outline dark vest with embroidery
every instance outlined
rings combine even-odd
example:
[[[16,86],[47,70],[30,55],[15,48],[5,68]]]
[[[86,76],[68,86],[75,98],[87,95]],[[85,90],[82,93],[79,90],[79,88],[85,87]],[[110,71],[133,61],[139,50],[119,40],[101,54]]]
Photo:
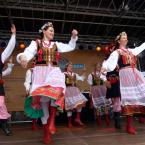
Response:
[[[116,71],[116,68],[114,71],[109,72],[108,71],[106,76],[108,81],[112,84],[117,83],[115,82],[119,81],[119,71]]]
[[[92,76],[92,86],[101,85],[103,85],[103,82],[100,78],[100,77],[95,76],[97,75],[91,74]]]
[[[72,76],[68,74],[65,73],[65,82],[66,86],[76,86],[76,75],[75,74]]]
[[[1,60],[1,53],[0,55],[0,95],[4,96],[5,95],[4,86],[3,87],[4,82],[2,78],[2,72],[4,65]]]
[[[118,62],[119,68],[127,67],[128,66],[132,66],[132,64],[135,65],[136,61],[136,57],[130,53],[128,52],[130,51],[122,52],[124,51],[120,52],[122,51],[119,52],[119,57]]]
[[[120,72],[115,69],[114,71],[108,72],[107,71],[107,76],[106,76],[108,81],[110,82],[111,86],[111,88],[107,88],[106,97],[107,99],[112,98],[121,97],[120,90],[119,74],[119,73]]]
[[[40,64],[44,65],[42,64],[46,65],[44,64],[48,65],[49,64],[54,65],[58,65],[59,57],[59,53],[57,47],[55,43],[54,44],[51,48],[45,47],[43,47],[42,42],[43,41],[38,42],[40,41],[36,41],[38,47],[37,49],[37,53],[35,57],[36,57],[36,65],[39,65],[37,64],[42,65]]]
[[[125,67],[130,66],[130,64],[127,56],[121,55],[120,54],[118,61],[119,68],[121,68]]]

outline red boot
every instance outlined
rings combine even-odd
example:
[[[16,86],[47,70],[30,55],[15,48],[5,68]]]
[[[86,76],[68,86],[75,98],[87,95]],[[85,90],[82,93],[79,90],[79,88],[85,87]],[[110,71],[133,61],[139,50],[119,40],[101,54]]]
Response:
[[[106,114],[105,117],[105,121],[107,126],[111,125],[110,124],[110,121],[109,114]]]
[[[137,133],[134,127],[132,126],[133,118],[132,116],[127,116],[127,125],[126,129],[129,134],[133,134],[133,135],[137,134]]]
[[[44,133],[43,143],[46,144],[47,144],[51,143],[52,139],[51,140],[51,135],[48,128],[48,124],[44,124],[46,125],[43,125]]]
[[[51,134],[55,134],[56,132],[55,120],[56,114],[56,108],[52,106],[50,106],[50,116],[48,120],[49,130]]]
[[[68,117],[68,128],[72,128],[73,127],[72,122],[72,117],[70,117],[72,116]]]
[[[102,125],[101,116],[99,116],[101,115],[97,116],[97,124],[100,128]]]
[[[139,119],[139,123],[140,123],[144,124],[145,122],[145,120],[143,116],[140,116]]]
[[[84,126],[84,122],[83,124],[80,118],[80,113],[82,112],[78,112],[76,113],[75,124],[80,126]]]
[[[32,127],[31,125],[32,130],[35,130],[33,131],[38,130],[38,128],[36,124],[37,123],[37,119],[32,119]]]

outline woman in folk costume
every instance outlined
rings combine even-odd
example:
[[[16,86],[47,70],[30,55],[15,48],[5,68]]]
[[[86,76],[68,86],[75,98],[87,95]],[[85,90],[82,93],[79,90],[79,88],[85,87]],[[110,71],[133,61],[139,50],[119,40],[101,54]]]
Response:
[[[119,70],[118,66],[115,68],[116,69],[110,72],[109,73],[108,71],[106,76],[101,75],[100,78],[105,81],[106,86],[107,88],[106,97],[107,99],[111,99],[112,101],[113,110],[114,114],[114,120],[115,124],[114,125],[116,129],[121,129],[121,101],[120,87],[119,76]],[[110,55],[112,51],[113,52],[116,49],[115,44],[111,44],[106,47],[107,51],[105,60],[103,62],[102,67],[104,66],[106,61]]]
[[[12,25],[11,29],[12,35],[10,40],[7,46],[4,50],[4,51],[0,53],[0,119],[1,127],[5,134],[9,136],[10,135],[12,135],[12,133],[9,127],[7,122],[11,115],[7,112],[7,109],[5,103],[5,96],[4,98],[5,94],[4,87],[4,82],[2,78],[4,76],[10,74],[11,70],[12,67],[7,70],[6,70],[3,72],[2,72],[4,65],[5,62],[9,57],[13,51],[15,47],[16,41],[16,29],[14,25]]]
[[[34,57],[36,57],[36,64],[34,68],[33,69],[33,81],[31,90],[30,95],[26,100],[25,103],[25,112],[29,117],[34,118],[41,118],[42,123],[44,128],[44,136],[43,141],[46,145],[47,144],[51,142],[51,134],[55,133],[56,130],[54,122],[55,122],[56,108],[60,111],[63,111],[64,101],[64,95],[66,87],[65,84],[65,77],[58,66],[59,57],[59,53],[71,51],[75,49],[76,43],[78,37],[77,36],[78,32],[75,30],[72,31],[72,35],[71,39],[68,44],[66,44],[58,42],[54,42],[52,41],[54,36],[54,29],[52,23],[48,22],[48,23],[44,24],[39,31],[42,38],[43,39],[37,39],[36,41],[32,41],[30,45],[27,47],[23,53],[18,54],[17,59],[18,62],[25,68],[26,68],[29,61]],[[50,117],[49,114],[49,109],[50,111]],[[50,103],[50,108],[49,106]]]
[[[128,41],[127,36],[128,35],[124,32],[123,32],[119,34],[116,39],[117,43],[116,45],[117,49],[111,53],[110,57],[107,60],[104,65],[102,69],[102,73],[105,75],[106,72],[113,71],[116,67],[118,63],[119,69],[120,86],[121,98],[121,103],[123,107],[123,114],[126,115],[127,119],[127,124],[126,129],[128,133],[132,134],[136,134],[136,130],[133,125],[132,123],[133,121],[133,117],[131,117],[135,114],[145,114],[145,80],[142,74],[135,68],[136,62],[136,56],[140,53],[145,49],[145,43],[134,49],[130,49],[126,47]]]
[[[74,109],[76,112],[75,124],[79,125],[80,126],[84,126],[84,125],[81,120],[81,112],[82,108],[85,104],[87,100],[85,96],[81,93],[77,86],[77,82],[78,80],[83,81],[84,81],[85,77],[84,75],[80,76],[76,73],[73,72],[73,64],[70,62],[66,64],[66,71],[64,72],[65,76],[66,89],[65,100],[65,109],[67,112],[68,122],[68,126],[69,128],[73,127],[72,122],[72,113]]]
[[[31,89],[33,81],[32,78],[33,80],[33,69],[35,65],[35,59],[32,64],[28,70],[26,72],[25,80],[24,84],[26,91],[26,96],[27,98],[30,94]],[[32,127],[31,125],[32,130],[35,130],[33,131],[38,130],[37,123],[38,119],[32,119]]]
[[[105,117],[105,121],[108,127],[110,123],[109,112],[111,105],[111,101],[106,99],[106,87],[103,83],[103,82],[100,78],[101,73],[100,72],[101,68],[100,64],[95,64],[94,67],[94,69],[92,73],[88,75],[88,83],[90,86],[90,94],[91,100],[95,109],[96,109],[96,113],[97,121],[98,126],[101,126],[102,125],[101,116],[104,115]]]

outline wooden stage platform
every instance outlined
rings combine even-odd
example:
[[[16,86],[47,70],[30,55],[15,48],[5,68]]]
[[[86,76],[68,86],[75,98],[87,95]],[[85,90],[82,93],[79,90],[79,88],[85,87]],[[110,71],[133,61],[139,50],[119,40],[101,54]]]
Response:
[[[75,127],[71,129],[67,128],[66,124],[58,124],[57,127],[57,132],[53,137],[53,142],[49,145],[145,145],[145,124],[139,124],[137,120],[137,118],[135,121],[135,125],[137,129],[138,133],[137,135],[130,135],[126,133],[125,128],[124,128],[120,131],[116,131],[113,126],[113,122],[110,127],[106,127],[104,123],[104,127],[99,128],[95,122],[93,122],[87,123],[85,128],[79,128]],[[1,130],[0,133],[0,145],[43,145],[42,140],[43,131],[41,126],[38,131],[32,131],[30,127],[31,127],[31,123],[25,123],[21,124],[12,124],[13,134],[13,136],[4,136]]]

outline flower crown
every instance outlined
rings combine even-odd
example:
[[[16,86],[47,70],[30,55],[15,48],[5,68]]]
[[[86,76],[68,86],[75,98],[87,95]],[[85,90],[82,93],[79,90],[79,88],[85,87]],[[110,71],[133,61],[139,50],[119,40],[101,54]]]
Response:
[[[53,24],[50,22],[45,23],[39,30],[39,33],[43,33],[41,32],[47,27],[53,27]]]
[[[73,64],[70,60],[69,62],[65,64],[66,69],[69,65],[73,65]]]
[[[127,33],[125,32],[121,32],[115,39],[115,41],[118,41],[119,40],[121,36],[127,36]]]

